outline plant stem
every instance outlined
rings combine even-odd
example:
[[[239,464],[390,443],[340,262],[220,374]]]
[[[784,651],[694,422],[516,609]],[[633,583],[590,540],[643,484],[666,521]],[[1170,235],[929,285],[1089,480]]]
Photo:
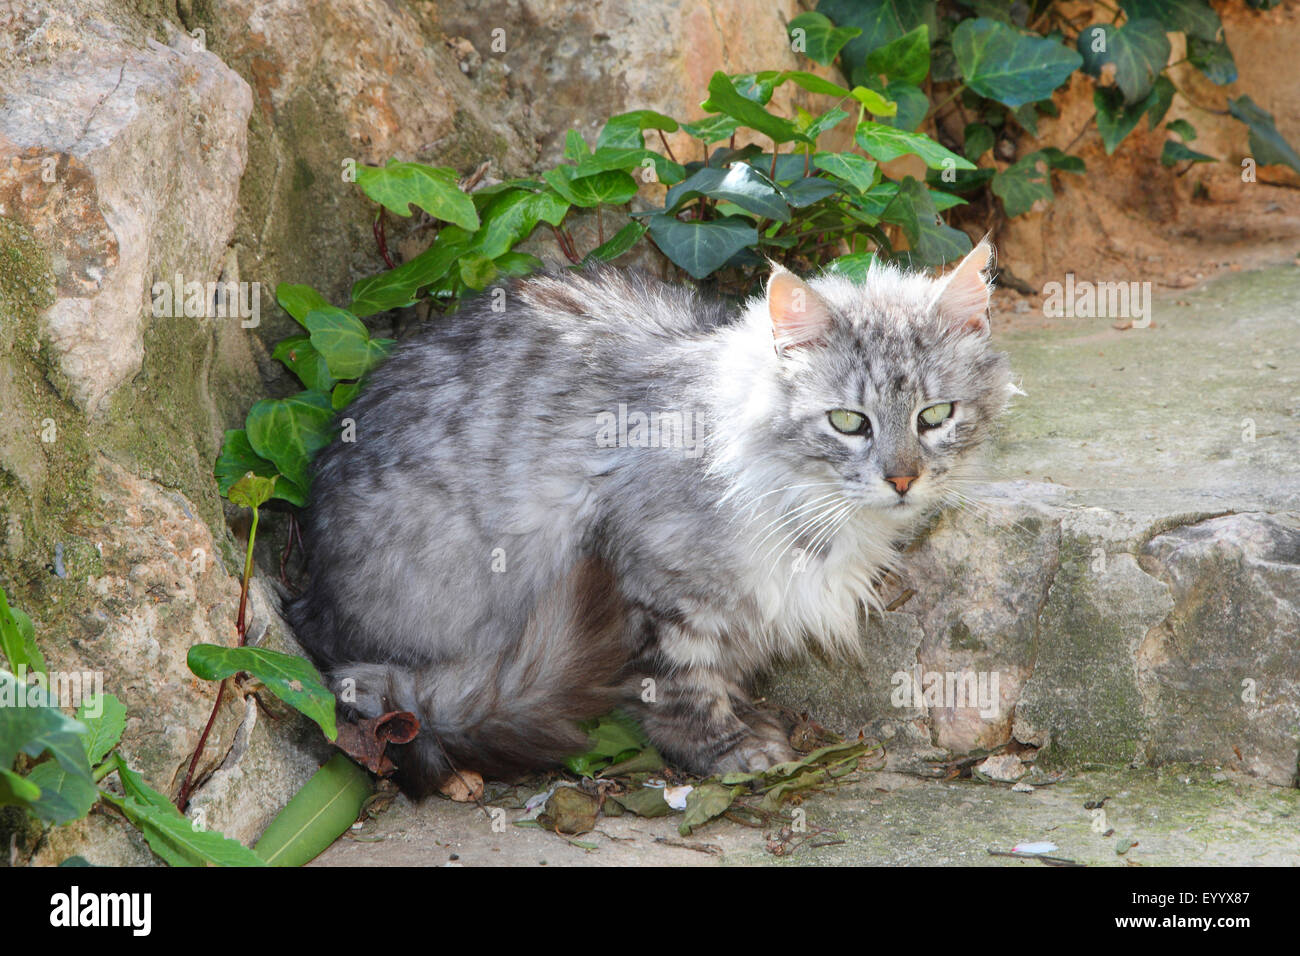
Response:
[[[657,130],[660,139],[668,158],[675,163],[677,162],[673,153],[667,141],[663,130]]]
[[[226,686],[226,681],[224,678],[220,683],[212,711],[205,726],[189,765],[180,791],[177,800],[177,808],[183,813],[187,805],[193,783],[193,776],[198,762],[202,754],[220,707]]]
[[[259,510],[255,505],[252,510],[252,518],[246,555],[246,560],[241,583],[241,593],[236,626],[239,646],[243,646],[246,642],[246,615],[247,599],[253,563],[253,552],[255,539],[259,518]]]
[[[929,119],[935,116],[966,89],[966,84],[959,84],[949,96],[942,102],[931,109],[925,119]]]
[[[386,243],[385,218],[385,208],[381,206],[372,228],[379,252],[389,269],[395,268],[395,264],[389,252]]]

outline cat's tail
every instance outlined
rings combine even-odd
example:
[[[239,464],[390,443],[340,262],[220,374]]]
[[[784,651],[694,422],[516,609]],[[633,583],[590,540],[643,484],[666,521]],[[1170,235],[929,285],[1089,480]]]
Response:
[[[419,797],[431,792],[455,770],[472,770],[499,778],[554,764],[583,749],[587,741],[575,723],[607,713],[616,704],[618,676],[627,659],[622,644],[625,611],[612,574],[602,562],[585,558],[556,588],[539,600],[515,646],[496,657],[473,656],[417,666],[357,662],[330,668],[334,687],[355,693],[353,708],[365,717],[393,711],[410,711],[418,717],[422,730],[410,744],[388,746],[398,770],[394,778],[408,795]]]

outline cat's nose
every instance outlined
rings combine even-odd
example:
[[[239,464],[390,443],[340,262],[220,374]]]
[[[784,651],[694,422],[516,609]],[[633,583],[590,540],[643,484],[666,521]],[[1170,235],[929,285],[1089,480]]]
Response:
[[[912,483],[916,481],[919,476],[914,475],[910,476],[890,476],[885,478],[886,481],[892,484],[900,495],[905,495]]]

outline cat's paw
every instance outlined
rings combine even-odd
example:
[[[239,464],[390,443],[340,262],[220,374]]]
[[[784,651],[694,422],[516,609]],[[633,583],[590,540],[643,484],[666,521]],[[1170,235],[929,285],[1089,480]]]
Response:
[[[719,774],[734,772],[757,773],[768,769],[778,764],[798,759],[798,756],[786,741],[752,735],[744,738],[718,760],[712,771]]]

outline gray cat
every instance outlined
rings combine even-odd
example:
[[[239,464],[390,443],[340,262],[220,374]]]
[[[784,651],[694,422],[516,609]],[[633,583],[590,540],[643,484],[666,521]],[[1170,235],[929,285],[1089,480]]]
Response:
[[[794,757],[780,722],[752,705],[744,685],[775,658],[796,654],[810,641],[833,653],[858,654],[866,606],[877,606],[876,584],[902,543],[936,507],[960,497],[972,455],[1004,407],[1010,385],[1008,359],[989,347],[989,245],[983,242],[940,281],[877,264],[862,283],[829,273],[806,283],[776,267],[765,292],[737,311],[705,300],[694,291],[608,268],[515,280],[497,295],[486,295],[397,348],[344,414],[355,421],[355,443],[336,442],[320,454],[306,525],[310,583],[290,611],[298,634],[354,717],[405,709],[418,715],[423,731],[395,755],[399,782],[411,794],[427,793],[457,766],[499,776],[553,764],[587,743],[575,723],[621,707],[635,715],[656,747],[674,764],[697,773],[760,769]]]

